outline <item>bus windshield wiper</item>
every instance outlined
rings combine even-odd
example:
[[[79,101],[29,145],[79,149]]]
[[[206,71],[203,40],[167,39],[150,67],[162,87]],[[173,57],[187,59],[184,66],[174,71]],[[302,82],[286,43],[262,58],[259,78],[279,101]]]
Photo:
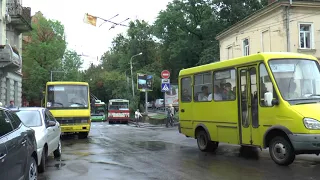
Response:
[[[295,103],[294,105],[308,104],[312,104],[320,102],[318,101],[313,101],[309,102],[305,102]]]
[[[320,96],[320,94],[313,94],[309,95],[309,97],[316,96]]]

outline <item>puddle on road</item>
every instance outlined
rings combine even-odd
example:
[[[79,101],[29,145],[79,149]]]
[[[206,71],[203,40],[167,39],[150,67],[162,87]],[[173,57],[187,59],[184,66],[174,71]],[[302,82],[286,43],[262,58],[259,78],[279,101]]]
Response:
[[[161,141],[136,141],[132,142],[129,142],[130,145],[133,145],[138,147],[144,149],[151,151],[159,151],[171,149],[180,149],[185,147],[183,146],[178,145],[171,143],[169,143]]]

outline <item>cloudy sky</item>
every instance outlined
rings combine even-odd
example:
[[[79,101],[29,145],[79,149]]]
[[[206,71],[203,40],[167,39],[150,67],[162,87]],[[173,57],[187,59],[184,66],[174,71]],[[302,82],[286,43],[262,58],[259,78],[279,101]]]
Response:
[[[103,53],[111,46],[112,39],[118,34],[126,31],[126,27],[118,26],[114,29],[109,30],[111,23],[104,23],[100,28],[99,26],[103,21],[98,20],[97,27],[92,26],[88,24],[83,23],[84,14],[88,13],[105,19],[109,19],[117,14],[120,14],[112,20],[116,22],[120,22],[128,18],[131,20],[140,19],[153,23],[160,10],[164,10],[166,6],[171,0],[91,0],[26,0],[22,0],[23,6],[27,7],[31,7],[32,15],[37,11],[41,11],[46,18],[58,20],[65,26],[65,31],[69,48],[76,50],[80,54],[91,56],[84,58],[84,68],[87,68],[91,61],[97,65],[97,56],[100,58]]]

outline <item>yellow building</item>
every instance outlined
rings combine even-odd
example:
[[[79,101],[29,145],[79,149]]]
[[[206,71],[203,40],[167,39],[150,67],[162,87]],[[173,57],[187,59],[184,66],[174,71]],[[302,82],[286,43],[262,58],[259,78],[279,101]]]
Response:
[[[232,26],[228,29],[224,31],[216,37],[220,44],[220,60],[222,61],[237,57],[245,56],[251,54],[261,52],[297,52],[312,55],[320,59],[320,0],[298,1],[280,0],[275,2],[270,1],[269,5],[241,21]]]

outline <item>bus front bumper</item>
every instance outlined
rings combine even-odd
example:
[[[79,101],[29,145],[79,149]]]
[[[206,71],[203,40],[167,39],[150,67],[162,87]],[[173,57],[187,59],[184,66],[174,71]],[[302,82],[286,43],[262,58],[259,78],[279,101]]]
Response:
[[[289,137],[293,146],[295,150],[295,151],[303,153],[308,153],[309,150],[311,154],[313,151],[317,151],[320,152],[320,134],[290,134]]]
[[[90,124],[79,124],[77,125],[61,125],[61,132],[64,133],[69,133],[84,132],[89,132],[90,130]]]

